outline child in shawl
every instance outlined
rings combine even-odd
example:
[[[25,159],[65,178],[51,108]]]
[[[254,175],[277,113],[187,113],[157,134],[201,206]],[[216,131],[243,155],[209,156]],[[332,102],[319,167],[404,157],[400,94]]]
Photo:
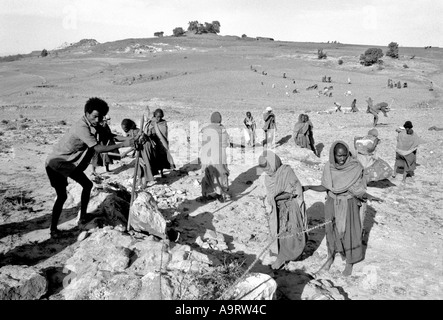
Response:
[[[277,251],[277,260],[270,266],[274,269],[280,269],[287,261],[296,260],[302,253],[306,244],[306,234],[296,235],[307,229],[307,218],[302,186],[290,165],[283,165],[281,159],[271,151],[267,150],[259,157],[259,166],[265,171],[265,183],[267,194],[267,200],[272,209],[269,218],[269,225],[272,238],[280,235],[281,238],[276,241],[270,251]]]
[[[364,174],[366,182],[375,181],[386,179],[391,176],[393,171],[391,167],[382,159],[378,157],[375,153],[376,148],[380,140],[378,137],[378,131],[374,128],[369,130],[367,135],[363,137],[354,137],[354,146],[357,153],[357,159],[362,165],[364,169]]]
[[[244,123],[246,127],[249,137],[248,145],[251,146],[252,144],[253,148],[255,146],[256,128],[256,123],[250,111],[246,112],[246,118],[244,119]]]
[[[96,128],[96,138],[99,143],[106,146],[111,145],[115,145],[115,140],[120,141],[124,141],[123,137],[119,137],[112,133],[108,123],[111,119],[109,116],[105,116],[102,122]],[[120,157],[114,156],[107,153],[98,153],[96,152],[93,157],[91,161],[92,169],[92,175],[96,175],[96,167],[101,166],[105,167],[106,172],[110,172],[109,167],[110,164],[113,164],[113,160],[121,159]],[[118,154],[118,149],[113,152]]]
[[[144,131],[151,140],[151,144],[153,148],[153,157],[151,163],[151,167],[155,170],[152,172],[159,172],[163,178],[163,170],[168,169],[172,170],[175,169],[174,161],[169,150],[168,131],[167,121],[164,120],[164,114],[162,109],[156,109],[153,114],[153,118],[148,121],[145,125],[145,129]]]
[[[316,156],[317,154],[314,144],[313,131],[313,125],[309,118],[306,114],[300,114],[298,121],[294,126],[293,134],[296,145],[297,145],[303,148],[308,148],[313,151]]]
[[[211,116],[211,123],[203,127],[201,131],[202,135],[202,146],[200,159],[204,176],[201,183],[202,191],[202,196],[196,200],[200,202],[207,202],[210,198],[210,194],[216,192],[216,199],[221,202],[224,202],[230,199],[230,195],[228,193],[229,187],[228,183],[229,170],[227,164],[227,156],[226,149],[230,144],[230,139],[225,127],[221,124],[222,120],[222,115],[218,112],[214,112]]]
[[[128,137],[132,137],[136,142],[136,150],[140,152],[139,165],[137,175],[141,182],[141,186],[143,189],[154,184],[155,182],[153,172],[151,166],[151,162],[153,158],[153,149],[151,141],[148,136],[141,131],[136,125],[134,121],[130,119],[123,119],[121,125],[122,129]]]
[[[326,234],[328,253],[328,258],[326,262],[319,271],[319,273],[322,269],[329,270],[334,260],[336,253],[340,253],[346,261],[346,266],[342,274],[348,276],[352,274],[353,265],[363,259],[362,242],[362,215],[360,212],[362,203],[368,200],[381,202],[382,200],[366,193],[366,185],[363,173],[363,168],[356,158],[350,153],[349,148],[345,142],[341,141],[335,141],[331,147],[329,155],[329,160],[324,167],[321,185],[314,186],[312,185],[302,187],[304,191],[311,190],[319,192],[327,192],[327,199],[325,205],[325,220],[333,222],[326,225]]]
[[[394,170],[393,178],[396,178],[397,169],[402,166],[403,170],[403,177],[402,181],[406,183],[406,178],[408,173],[412,176],[416,168],[416,155],[419,144],[422,142],[418,135],[412,130],[413,126],[411,121],[406,121],[403,127],[395,130],[398,134],[397,139],[396,154]]]

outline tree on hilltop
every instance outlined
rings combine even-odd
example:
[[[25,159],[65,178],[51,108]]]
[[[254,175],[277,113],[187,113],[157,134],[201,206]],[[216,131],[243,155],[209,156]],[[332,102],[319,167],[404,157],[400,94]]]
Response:
[[[386,56],[388,56],[392,58],[397,59],[399,58],[399,53],[398,44],[395,42],[391,42],[390,44],[389,42],[387,53],[386,51]]]
[[[219,21],[212,21],[212,29],[213,33],[217,34],[220,33],[220,28],[221,26]]]
[[[370,48],[366,50],[364,54],[361,54],[360,59],[360,63],[365,66],[370,66],[376,63],[382,63],[382,60],[379,59],[384,56],[383,55],[382,49],[378,48]]]
[[[175,37],[179,37],[184,35],[185,32],[183,28],[181,27],[177,27],[173,29],[173,34]]]
[[[187,30],[190,31],[197,33],[198,31],[199,22],[197,21],[191,21],[190,20],[189,25]]]
[[[200,23],[196,20],[197,21],[191,21],[190,20],[189,25],[187,30],[196,34],[211,33],[218,34],[220,31],[220,26],[221,26],[219,21],[212,21],[212,23],[205,22],[204,24]]]

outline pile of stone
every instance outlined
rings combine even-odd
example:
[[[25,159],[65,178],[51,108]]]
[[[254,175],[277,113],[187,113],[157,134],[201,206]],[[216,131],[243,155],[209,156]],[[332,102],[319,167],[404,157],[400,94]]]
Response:
[[[65,267],[68,271],[63,283],[63,288],[54,299],[80,300],[87,299],[107,300],[109,299],[140,300],[181,299],[180,285],[185,277],[189,278],[191,273],[211,272],[212,269],[222,264],[215,256],[194,250],[190,246],[171,243],[167,240],[157,240],[151,236],[136,238],[122,232],[116,228],[106,227],[102,229],[91,230],[86,238],[82,241],[72,257],[66,261]],[[238,285],[229,298],[237,297],[249,299],[254,296],[250,289],[259,288],[255,295],[261,299],[269,299],[273,297],[276,287],[275,280],[266,278],[263,286],[257,286],[257,281],[263,278],[257,275],[251,276]],[[257,280],[252,281],[250,277]]]
[[[183,201],[187,199],[187,191],[182,189],[177,189],[175,190],[169,187],[162,185],[158,186],[154,186],[150,188],[150,193],[152,193],[154,200],[158,202],[158,206],[162,209],[171,208],[177,208]]]
[[[219,251],[228,250],[228,247],[225,241],[225,239],[224,235],[213,230],[208,229],[203,236],[198,236],[195,242],[199,246],[204,249],[210,249]]]

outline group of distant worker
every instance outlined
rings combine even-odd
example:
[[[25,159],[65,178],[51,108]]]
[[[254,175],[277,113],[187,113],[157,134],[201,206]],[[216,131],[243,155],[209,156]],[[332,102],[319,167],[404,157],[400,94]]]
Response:
[[[332,77],[327,77],[326,75],[322,77],[322,82],[324,82],[331,83],[332,81]]]
[[[271,107],[267,107],[263,114],[264,146],[265,150],[259,158],[258,165],[266,174],[267,201],[271,208],[269,223],[272,237],[279,237],[273,250],[278,255],[271,268],[279,269],[288,261],[297,259],[304,250],[306,243],[307,216],[303,193],[309,190],[326,193],[325,220],[331,222],[325,226],[328,251],[328,260],[322,268],[329,269],[337,252],[347,260],[343,275],[350,275],[354,264],[363,259],[362,242],[365,205],[367,201],[383,201],[366,192],[367,183],[396,176],[397,168],[403,167],[403,182],[408,174],[413,175],[416,165],[416,155],[420,139],[414,131],[412,123],[408,120],[398,130],[394,170],[383,160],[376,156],[375,151],[380,141],[377,130],[372,128],[365,137],[355,137],[354,144],[357,154],[353,155],[345,141],[335,141],[330,147],[329,160],[324,167],[321,184],[302,186],[292,168],[282,163],[278,155],[271,151],[269,146],[274,144],[276,125],[276,117]],[[142,128],[138,128],[132,119],[124,119],[120,124],[126,136],[116,135],[109,129],[108,104],[100,98],[90,98],[85,104],[83,117],[62,137],[46,160],[46,170],[49,180],[57,195],[52,212],[51,237],[58,237],[63,233],[56,228],[67,196],[68,177],[82,185],[80,215],[78,224],[80,228],[92,218],[88,216],[87,209],[93,184],[83,171],[92,163],[94,175],[98,166],[104,166],[107,172],[112,161],[137,151],[140,158],[138,170],[142,190],[149,187],[155,182],[154,175],[163,175],[163,170],[176,170],[170,151],[168,137],[168,128],[162,109],[155,110],[151,118],[145,114]],[[201,128],[202,142],[200,160],[202,167],[201,196],[195,200],[203,203],[215,199],[223,202],[231,200],[229,189],[229,173],[226,149],[232,144],[219,112],[214,112],[210,118],[210,123]],[[294,126],[293,137],[296,145],[313,151],[315,155],[320,156],[315,147],[312,122],[307,114],[301,114]],[[257,124],[250,111],[243,120],[249,146],[254,147],[257,141],[256,130]],[[372,104],[372,99],[368,99],[368,111],[374,115],[374,128],[377,123],[379,110],[385,114],[389,111],[386,104]],[[120,154],[118,149],[130,147],[130,151]]]
[[[390,88],[395,88],[393,87],[400,89],[403,87],[404,88],[407,88],[408,87],[407,82],[404,82],[402,87],[402,85],[401,81],[395,82],[391,79],[388,79],[388,82],[387,87]]]

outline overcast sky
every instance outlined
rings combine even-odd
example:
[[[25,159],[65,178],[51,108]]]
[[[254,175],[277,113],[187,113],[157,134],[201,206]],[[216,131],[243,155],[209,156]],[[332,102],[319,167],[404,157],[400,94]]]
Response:
[[[99,43],[129,38],[151,38],[156,31],[164,31],[165,35],[170,35],[175,27],[188,28],[188,21],[197,20],[202,23],[217,20],[221,23],[220,35],[240,35],[272,37],[276,40],[324,42],[337,40],[342,43],[361,44],[386,46],[393,40],[401,46],[415,46],[420,47],[429,45],[443,47],[443,0],[438,0],[0,0],[0,55],[20,53],[28,53],[34,50],[53,49],[65,42],[76,42],[85,38],[96,39]]]

